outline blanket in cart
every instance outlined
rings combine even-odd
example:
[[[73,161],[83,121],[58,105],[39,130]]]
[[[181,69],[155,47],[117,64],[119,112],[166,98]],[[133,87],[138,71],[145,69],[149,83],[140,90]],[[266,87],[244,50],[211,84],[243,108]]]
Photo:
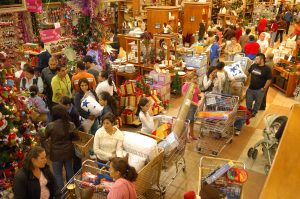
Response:
[[[204,112],[198,112],[198,117],[204,119],[219,120],[227,120],[229,116],[229,112],[226,111],[222,112],[224,111],[216,112],[208,112],[202,111]]]

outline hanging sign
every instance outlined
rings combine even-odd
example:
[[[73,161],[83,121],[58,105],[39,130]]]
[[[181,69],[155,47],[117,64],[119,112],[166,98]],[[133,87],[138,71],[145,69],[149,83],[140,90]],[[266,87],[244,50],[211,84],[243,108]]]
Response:
[[[30,12],[36,12],[41,13],[42,11],[42,1],[40,0],[26,0],[27,11]]]
[[[40,37],[41,41],[45,43],[50,42],[56,41],[60,39],[61,37],[61,35],[60,28],[55,28],[57,29],[52,29],[44,30],[40,31]]]

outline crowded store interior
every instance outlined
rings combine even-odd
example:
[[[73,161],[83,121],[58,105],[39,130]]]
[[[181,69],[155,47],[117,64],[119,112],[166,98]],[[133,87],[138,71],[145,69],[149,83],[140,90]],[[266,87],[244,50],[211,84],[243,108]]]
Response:
[[[149,199],[163,198],[170,199],[290,199],[299,198],[300,166],[297,162],[300,138],[298,120],[300,116],[300,27],[300,0],[68,0],[0,0],[0,199],[68,199],[83,198],[134,199],[138,198]]]

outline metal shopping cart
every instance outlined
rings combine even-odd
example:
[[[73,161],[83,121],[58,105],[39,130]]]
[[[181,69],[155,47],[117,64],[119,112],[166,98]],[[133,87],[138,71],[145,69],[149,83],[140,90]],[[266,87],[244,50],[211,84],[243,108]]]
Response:
[[[158,189],[160,195],[162,195],[162,191],[159,185],[161,171],[164,155],[164,150],[159,147],[159,154],[154,159],[149,162],[138,172],[138,176],[137,180],[135,184],[136,191],[139,198],[144,198],[143,195],[145,195],[147,191],[154,189]],[[109,175],[108,166],[91,160],[87,160],[83,162],[82,167],[64,187],[62,190],[63,195],[62,198],[67,199],[81,198],[80,194],[85,187],[81,180],[82,173],[87,171],[93,174],[98,174]],[[91,186],[94,190],[94,194],[92,198],[94,199],[107,198],[107,193],[100,190],[95,187]],[[75,187],[74,191],[70,191],[68,188],[71,186]]]
[[[197,150],[201,153],[217,156],[224,148],[227,144],[232,142],[233,135],[234,131],[234,124],[239,102],[239,97],[213,93],[206,93],[205,96],[203,110],[197,114],[197,119],[196,124],[200,124],[200,138],[197,145]]]
[[[245,169],[245,164],[241,162],[227,159],[216,158],[204,156],[200,160],[199,175],[199,179],[198,194],[200,195],[204,194],[206,186],[210,186],[211,188],[216,189],[215,192],[219,192],[223,197],[221,198],[234,199],[238,199],[242,198],[243,183],[247,180],[248,175]],[[226,173],[222,174],[224,172],[220,172],[222,167],[224,168],[227,163],[231,167],[229,170],[225,169]],[[216,177],[219,173],[220,177]]]
[[[143,133],[142,134],[149,136],[155,139],[160,140],[158,146],[164,149],[164,155],[162,165],[162,170],[160,178],[160,187],[163,194],[170,184],[174,181],[176,177],[181,171],[185,172],[186,165],[184,157],[188,134],[189,126],[189,121],[185,121],[184,124],[185,128],[178,138],[175,133],[171,133],[165,138],[158,137],[156,136]],[[177,119],[176,117],[165,116],[163,114],[158,120],[157,127],[165,123],[172,124],[172,128],[173,127]]]

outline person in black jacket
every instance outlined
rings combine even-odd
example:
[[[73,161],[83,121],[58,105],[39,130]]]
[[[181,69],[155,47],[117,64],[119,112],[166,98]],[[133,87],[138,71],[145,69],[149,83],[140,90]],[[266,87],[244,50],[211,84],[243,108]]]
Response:
[[[28,152],[25,158],[23,166],[15,175],[13,186],[14,198],[17,199],[38,199],[43,198],[52,199],[61,197],[61,193],[57,185],[54,177],[50,170],[49,166],[47,164],[46,153],[44,148],[37,146],[35,146]]]
[[[36,68],[39,73],[41,73],[44,68],[48,67],[48,63],[51,56],[51,55],[48,51],[44,49],[44,44],[43,42],[39,42],[37,47],[40,52],[38,55],[38,64]]]

